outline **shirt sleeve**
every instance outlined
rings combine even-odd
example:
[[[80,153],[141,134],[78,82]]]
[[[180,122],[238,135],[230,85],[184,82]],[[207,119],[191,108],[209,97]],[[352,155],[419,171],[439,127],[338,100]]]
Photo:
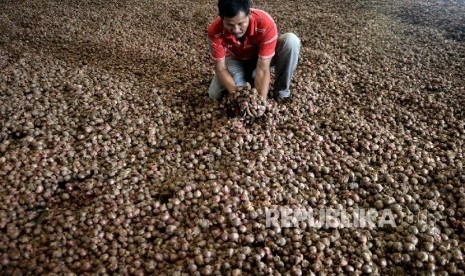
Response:
[[[209,26],[208,31],[208,42],[210,51],[212,58],[216,60],[220,60],[225,59],[226,55],[226,53],[223,45],[222,30],[217,29],[217,21],[215,21]]]
[[[275,54],[275,50],[277,43],[278,34],[276,25],[273,21],[269,21],[266,25],[266,29],[263,35],[262,41],[259,46],[259,50],[258,55],[260,59],[271,59]]]

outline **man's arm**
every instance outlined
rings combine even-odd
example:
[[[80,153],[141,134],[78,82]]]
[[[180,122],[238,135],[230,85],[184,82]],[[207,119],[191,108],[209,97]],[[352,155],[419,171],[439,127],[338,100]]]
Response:
[[[256,90],[257,88],[258,93],[262,98],[266,100],[269,88],[270,80],[270,67],[271,59],[258,59],[256,68],[255,83],[254,83]]]
[[[215,72],[221,84],[223,84],[229,93],[233,93],[235,92],[237,88],[233,78],[229,72],[224,58],[223,60],[219,60],[215,61]]]

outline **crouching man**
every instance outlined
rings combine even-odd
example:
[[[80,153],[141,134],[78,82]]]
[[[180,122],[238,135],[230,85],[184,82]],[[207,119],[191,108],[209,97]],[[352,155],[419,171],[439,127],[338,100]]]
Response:
[[[208,90],[209,98],[220,99],[227,93],[234,93],[247,82],[253,84],[262,98],[266,99],[270,95],[280,101],[286,101],[291,98],[290,85],[293,73],[297,66],[300,47],[300,40],[294,33],[287,33],[279,36],[275,22],[269,14],[262,10],[250,8],[250,0],[218,0],[219,16],[208,27],[209,48],[215,64],[215,74]],[[270,66],[275,68],[275,81],[273,89],[269,94],[270,78]]]

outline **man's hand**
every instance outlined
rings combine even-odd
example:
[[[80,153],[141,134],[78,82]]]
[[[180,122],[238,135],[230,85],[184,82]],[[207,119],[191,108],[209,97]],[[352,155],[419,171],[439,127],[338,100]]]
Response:
[[[271,59],[258,59],[256,69],[255,84],[254,82],[255,88],[256,88],[259,95],[265,100],[267,99],[268,89],[269,91],[270,75],[270,69]]]
[[[236,93],[237,88],[236,86],[233,78],[229,72],[227,68],[226,62],[224,58],[223,60],[215,61],[215,72],[221,84],[223,84],[229,93]]]

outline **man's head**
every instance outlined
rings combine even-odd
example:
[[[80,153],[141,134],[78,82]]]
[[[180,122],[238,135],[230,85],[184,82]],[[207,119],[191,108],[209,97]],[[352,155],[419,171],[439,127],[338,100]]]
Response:
[[[249,23],[250,4],[249,0],[219,0],[218,3],[219,14],[223,21],[223,25],[225,30],[232,34],[237,38],[241,37],[246,33]]]

